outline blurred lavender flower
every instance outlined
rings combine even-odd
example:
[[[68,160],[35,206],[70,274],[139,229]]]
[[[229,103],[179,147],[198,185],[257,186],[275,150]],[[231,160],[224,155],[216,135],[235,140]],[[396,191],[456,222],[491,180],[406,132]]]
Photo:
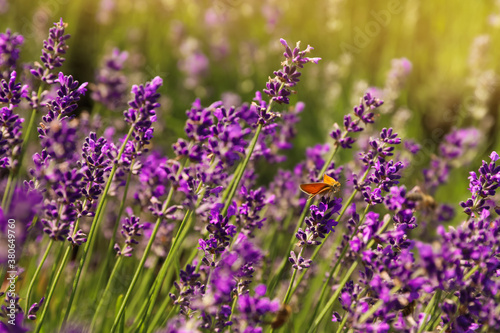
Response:
[[[38,303],[36,302],[32,305],[31,306],[28,311],[27,318],[30,320],[36,320],[36,314],[42,305],[45,299],[45,297],[42,297],[40,301]]]
[[[412,70],[412,63],[406,58],[400,58],[398,59],[393,59],[391,62],[391,68],[388,73],[383,91],[383,98],[386,102],[386,105],[382,108],[382,112],[386,113],[394,110],[394,105],[396,100],[399,96]]]
[[[430,194],[433,195],[439,186],[446,183],[448,180],[449,173],[453,167],[465,164],[469,161],[466,156],[467,152],[473,151],[480,141],[480,132],[475,128],[465,128],[463,129],[455,129],[445,136],[443,141],[439,146],[439,156],[431,156],[430,168],[423,170],[426,191]]]
[[[91,97],[93,100],[102,104],[109,110],[117,110],[121,109],[126,105],[127,85],[127,77],[122,72],[124,64],[128,57],[128,53],[126,51],[120,52],[120,49],[114,48],[111,55],[105,57],[103,66],[97,71],[95,78],[95,83],[91,87],[92,92]]]
[[[116,5],[116,1],[114,0],[100,0],[99,4],[99,8],[96,15],[96,21],[101,24],[109,24],[111,20],[112,16],[115,11]]]
[[[10,29],[7,29],[5,33],[0,33],[0,78],[7,80],[10,72],[14,70],[18,59],[20,54],[20,48],[24,42],[24,37],[16,33],[12,33]]]
[[[53,84],[57,78],[55,74],[51,72],[54,68],[61,67],[65,60],[64,56],[68,47],[66,44],[66,40],[70,38],[70,34],[65,34],[65,29],[67,25],[61,18],[59,22],[54,23],[54,27],[49,29],[49,35],[47,40],[44,40],[41,59],[42,64],[35,62],[35,68],[30,69],[31,74],[48,84]]]
[[[18,305],[20,297],[10,292],[5,293],[0,291],[0,297],[3,297],[5,294],[4,301],[5,304],[1,306],[0,311],[0,318],[3,318],[0,322],[0,331],[7,333],[20,333],[29,332],[30,330],[24,326],[24,314],[19,304]]]
[[[251,296],[248,294],[242,295],[238,300],[238,307],[239,315],[238,320],[243,332],[262,332],[262,330],[259,326],[263,324],[263,318],[268,314],[277,312],[281,306],[277,300],[272,301],[268,298],[264,296],[266,292],[266,285],[259,285],[255,287],[255,296]]]
[[[77,130],[76,123],[72,122],[67,122],[66,120],[60,121],[56,119],[46,124],[40,123],[41,127],[38,128],[39,137],[41,146],[50,158],[59,162],[66,162],[70,164],[76,163],[78,159],[77,144]]]
[[[7,243],[8,235],[8,220],[13,218],[16,222],[15,224],[16,246],[21,248],[28,236],[28,231],[35,216],[41,207],[42,199],[42,195],[36,190],[30,190],[24,186],[16,186],[13,192],[12,199],[9,207],[4,210],[0,208],[0,243],[6,248],[0,255],[0,263],[3,263],[7,261],[8,253]],[[23,251],[16,251],[17,256],[21,255]]]
[[[210,63],[209,60],[204,53],[199,50],[191,52],[184,57],[184,59],[180,60],[178,66],[179,68],[186,76],[184,84],[187,89],[193,89],[199,85],[203,77],[205,77],[208,73]]]
[[[24,120],[17,115],[13,113],[12,109],[5,107],[0,108],[0,124],[1,128],[0,135],[0,168],[8,168],[10,169],[15,168],[18,162],[16,157],[19,154],[22,142],[22,124]]]

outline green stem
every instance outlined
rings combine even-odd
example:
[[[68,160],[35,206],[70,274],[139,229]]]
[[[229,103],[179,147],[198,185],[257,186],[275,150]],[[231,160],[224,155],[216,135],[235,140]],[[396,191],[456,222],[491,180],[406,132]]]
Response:
[[[166,321],[167,320],[165,316],[163,315],[165,314],[169,304],[171,300],[170,297],[165,297],[157,312],[153,318],[152,322],[151,320],[151,325],[149,325],[151,329],[150,331],[153,331],[155,327],[163,327],[162,322]],[[171,269],[171,272],[167,275],[167,279],[168,281],[172,279],[174,273]],[[176,289],[173,285],[170,290],[172,292]],[[175,305],[171,308],[170,313],[174,308],[175,310]]]
[[[7,182],[3,196],[1,206],[2,206],[4,211],[8,211],[8,207],[6,207],[7,198],[9,197],[10,189],[12,183],[14,171],[13,173],[12,169],[9,173]]]
[[[116,261],[103,293],[99,299],[99,302],[95,313],[92,320],[90,328],[90,332],[93,332],[95,327],[96,327],[98,318],[99,316],[103,316],[105,319],[105,314],[102,310],[103,306],[107,304],[108,300],[108,296],[110,288],[114,280],[123,259],[124,258],[120,255]]]
[[[325,163],[319,173],[318,178],[320,181],[321,179],[321,178],[325,173],[332,162],[334,157],[336,154],[338,150],[339,146],[338,144],[335,144],[335,147],[331,154],[329,158]],[[345,137],[348,132],[346,131],[343,136],[345,139]]]
[[[54,243],[53,239],[50,239],[45,252],[39,264],[38,265],[36,270],[30,282],[26,296],[26,301],[25,314],[27,314],[31,303],[30,302],[31,295],[33,287],[36,281],[44,263]]]
[[[330,271],[326,281],[323,284],[319,299],[316,305],[312,318],[316,317],[316,313],[323,304],[324,298],[326,295],[326,291],[332,277],[336,278],[336,274],[338,268],[342,260],[347,252],[348,246],[345,246],[335,264]],[[364,211],[362,216],[351,235],[349,240],[351,240],[356,234],[359,227],[362,223],[371,205],[367,205]]]
[[[286,266],[288,261],[288,255],[293,249],[296,240],[295,236],[302,225],[305,219],[307,213],[312,202],[311,198],[309,198],[306,203],[303,209],[298,221],[294,232],[291,238],[286,252],[287,256],[284,256],[276,273],[271,280],[269,291],[269,295],[273,295],[275,288],[282,277]]]
[[[153,308],[161,291],[161,288],[164,282],[173,258],[174,258],[180,246],[181,242],[180,237],[185,236],[185,232],[189,223],[192,213],[192,209],[186,212],[186,213],[182,222],[174,239],[173,239],[171,247],[167,255],[167,257],[160,270],[158,277],[157,283],[155,283],[152,296],[150,299],[149,306],[144,323],[145,323],[143,332],[147,332],[148,328],[149,319],[153,311]]]
[[[98,221],[103,210],[105,200],[109,190],[111,186],[112,181],[116,172],[118,164],[124,152],[126,146],[131,137],[135,127],[133,124],[130,128],[128,133],[116,158],[116,162],[113,166],[109,175],[108,180],[105,187],[98,205],[95,216],[92,222],[87,241],[85,247],[83,255],[80,261],[76,276],[75,276],[72,287],[69,300],[64,318],[61,327],[64,327],[65,323],[66,323],[70,313],[75,295],[79,282],[81,275],[83,267],[86,261],[87,255],[92,244],[93,240],[97,227]]]
[[[291,292],[295,279],[298,269],[294,269],[287,291],[284,298],[284,304],[288,304],[289,301],[291,296]],[[299,255],[300,258],[303,249],[302,249]]]
[[[206,188],[202,188],[204,183],[200,182],[196,190],[199,195],[194,209],[186,212],[185,216],[173,241],[170,249],[157,277],[154,282],[153,289],[153,295],[151,292],[148,297],[148,301],[144,303],[148,310],[145,315],[141,320],[139,327],[145,322],[144,330],[148,331],[149,319],[152,314],[153,307],[156,303],[156,300],[161,290],[161,287],[169,273],[168,269],[170,266],[173,258],[179,258],[176,254],[180,246],[190,230],[193,220],[193,216],[192,214],[201,203],[205,193]],[[165,298],[160,308],[166,309],[170,300],[169,296]],[[159,319],[154,316],[151,327],[154,328]],[[198,251],[195,247],[194,251]],[[142,313],[142,306],[141,308],[141,315]],[[142,316],[138,316],[139,319]],[[188,221],[186,226],[186,221]],[[150,298],[154,295],[152,299]]]
[[[110,332],[115,332],[119,324],[120,318],[124,313],[126,306],[141,273],[154,241],[155,238],[161,224],[162,218],[160,215],[157,220],[154,228],[151,235],[140,262],[135,272],[132,280],[127,291],[115,318],[113,325]],[[173,196],[174,188],[172,185],[167,197],[164,208],[163,214],[169,206]],[[184,169],[187,160],[186,159],[179,169],[178,174]]]
[[[349,281],[350,277],[358,265],[357,260],[351,264],[351,266],[344,276],[336,290],[333,295],[323,309],[323,310],[315,319],[310,328],[308,332],[312,333],[321,322],[325,315],[330,312],[332,307],[334,303],[338,298],[345,284]],[[387,219],[384,224],[378,232],[377,234],[379,234],[385,230],[390,223],[391,219]],[[373,238],[367,243],[367,248],[371,248],[375,244],[375,240]]]
[[[320,323],[326,314],[326,313],[330,312],[330,308],[333,307],[334,302],[336,301],[342,289],[348,281],[349,280],[351,275],[357,267],[358,263],[354,262],[344,276],[339,286],[329,301],[323,309],[319,316],[317,316],[313,323],[308,331],[308,333],[310,333],[314,332],[316,328]]]
[[[427,326],[427,318],[429,314],[431,309],[436,301],[436,298],[438,298],[439,300],[438,291],[436,291],[424,310],[425,315],[423,319],[423,321],[418,330],[417,333],[422,333]]]
[[[235,177],[235,180],[225,204],[221,214],[226,217],[230,205],[243,175],[247,165],[255,148],[259,136],[263,126],[262,124],[259,124],[254,135],[247,152],[240,171]]]
[[[339,325],[337,332],[337,333],[341,333],[347,321],[348,316],[348,312],[346,311],[340,324]]]
[[[238,295],[236,292],[236,295],[234,295],[231,308],[231,313],[228,319],[228,321],[231,321],[231,319],[235,311],[238,299]],[[233,331],[231,325],[229,331],[231,332]]]
[[[45,305],[41,314],[37,321],[37,325],[35,331],[35,333],[39,333],[42,326],[52,297],[56,286],[61,274],[64,269],[69,257],[71,251],[71,247],[69,246],[68,246],[65,253],[61,263],[54,278],[54,280],[51,285],[49,291],[45,300]]]
[[[125,206],[125,203],[131,178],[132,172],[129,172],[127,178],[121,203],[120,202],[119,213],[115,222],[111,239],[109,243],[105,260],[103,266],[103,271],[99,280],[98,285],[97,291],[101,290],[103,283],[108,275],[108,266],[114,256],[114,246],[116,238],[116,235]],[[132,169],[134,162],[131,163],[131,169]]]
[[[235,170],[234,175],[223,194],[221,200],[223,202],[225,202],[234,185],[235,179],[236,179],[236,175],[240,173],[243,163],[239,163]]]
[[[112,327],[110,332],[115,332],[119,325],[120,317],[124,315],[124,312],[129,299],[131,296],[134,288],[138,280],[150,251],[154,240],[161,224],[162,219],[160,216],[157,220],[149,241],[145,249],[142,257],[127,291],[119,309],[117,313]]]

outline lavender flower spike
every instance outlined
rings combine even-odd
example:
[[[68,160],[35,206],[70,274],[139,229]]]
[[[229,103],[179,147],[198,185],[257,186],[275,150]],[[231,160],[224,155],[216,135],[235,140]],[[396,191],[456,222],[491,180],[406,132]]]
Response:
[[[65,34],[65,29],[67,25],[61,18],[59,22],[54,23],[55,27],[52,27],[49,31],[49,38],[43,42],[42,56],[40,57],[42,64],[35,62],[35,68],[30,70],[31,74],[48,84],[53,84],[57,78],[55,74],[50,72],[57,67],[61,67],[65,59],[63,56],[68,48],[65,41],[70,38],[70,34]]]
[[[20,51],[19,49],[24,42],[24,37],[16,33],[12,33],[8,28],[5,33],[0,34],[0,78],[6,79],[8,76],[8,72],[12,71],[16,67],[16,63],[19,58]]]
[[[120,50],[115,48],[110,56],[106,57],[104,61],[104,64],[98,71],[95,78],[95,84],[91,86],[92,92],[91,96],[93,100],[102,104],[109,110],[117,110],[126,105],[127,85],[127,78],[121,71],[128,56],[127,51],[120,52]]]

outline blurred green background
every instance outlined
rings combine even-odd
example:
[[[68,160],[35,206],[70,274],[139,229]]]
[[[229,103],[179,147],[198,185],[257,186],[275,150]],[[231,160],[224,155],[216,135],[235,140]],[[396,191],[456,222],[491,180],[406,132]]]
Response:
[[[178,136],[182,136],[186,110],[195,98],[200,98],[205,106],[222,98],[250,102],[256,90],[262,90],[268,77],[280,66],[283,50],[278,38],[284,38],[292,45],[299,40],[314,47],[312,56],[324,59],[316,66],[308,66],[304,71],[294,99],[307,103],[293,148],[284,167],[289,167],[303,158],[306,147],[328,141],[328,133],[334,122],[340,122],[368,87],[392,90],[392,104],[378,119],[377,127],[394,126],[406,136],[424,144],[416,170],[425,166],[444,135],[453,127],[477,126],[483,135],[481,147],[468,158],[474,162],[466,169],[454,170],[449,186],[437,195],[456,202],[466,196],[468,169],[477,169],[481,159],[486,159],[489,151],[498,147],[498,104],[500,93],[498,86],[499,56],[500,2],[447,0],[438,1],[370,0],[247,1],[239,0],[195,1],[153,0],[52,0],[42,1],[24,0],[4,1],[0,21],[0,30],[12,29],[26,37],[20,61],[28,63],[38,60],[43,39],[47,37],[48,28],[61,17],[69,24],[67,31],[72,35],[67,60],[62,70],[82,81],[92,82],[103,57],[115,47],[130,52],[126,67],[130,85],[141,83],[159,74],[165,80],[162,89],[164,97],[160,120],[164,127],[154,143],[168,148]],[[393,59],[404,58],[411,62],[411,73],[394,83],[390,73]],[[87,95],[81,106],[91,111],[93,104]],[[418,183],[420,172],[415,172],[410,183]],[[350,151],[340,157],[352,159]]]

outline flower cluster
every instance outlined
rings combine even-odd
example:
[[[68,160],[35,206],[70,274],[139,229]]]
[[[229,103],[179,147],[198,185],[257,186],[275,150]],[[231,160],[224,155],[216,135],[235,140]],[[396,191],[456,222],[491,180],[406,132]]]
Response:
[[[118,256],[124,256],[131,257],[133,250],[133,245],[140,243],[135,239],[143,235],[141,233],[144,228],[144,224],[141,224],[139,217],[132,215],[130,217],[126,217],[123,221],[121,234],[125,239],[125,244],[123,248],[120,248],[119,244],[115,244],[114,248]]]
[[[473,150],[473,148],[477,146],[480,140],[480,134],[476,128],[466,128],[462,129],[455,129],[445,136],[443,141],[439,146],[439,155],[431,157],[430,168],[422,170],[423,172],[425,183],[425,188],[432,196],[439,186],[448,182],[449,172],[456,166],[467,163],[466,152]]]
[[[295,236],[300,241],[296,244],[302,249],[298,255],[292,250],[289,260],[292,264],[294,269],[300,269],[308,268],[312,261],[302,257],[302,252],[305,246],[310,245],[320,245],[321,241],[318,239],[323,239],[328,234],[334,231],[334,227],[339,223],[336,220],[332,218],[334,214],[338,214],[342,206],[341,203],[343,199],[332,199],[325,197],[323,197],[318,205],[312,205],[310,208],[310,216],[306,218],[305,222],[307,226],[305,229],[299,228]]]
[[[334,124],[334,128],[329,135],[335,140],[335,145],[347,149],[351,149],[356,140],[350,134],[363,131],[365,129],[360,126],[360,122],[366,125],[369,124],[374,123],[374,118],[375,114],[373,111],[378,108],[383,104],[383,101],[373,97],[370,93],[366,93],[360,100],[359,105],[355,106],[353,112],[355,119],[352,119],[351,115],[345,115],[343,124],[344,128],[343,132],[337,123]]]
[[[78,106],[77,103],[80,99],[82,95],[85,95],[88,83],[86,82],[80,85],[78,81],[74,79],[71,75],[66,76],[61,72],[59,72],[58,77],[51,82],[60,84],[57,91],[57,96],[46,104],[49,111],[43,118],[46,123],[48,123],[56,119],[63,119],[68,116],[76,110]]]
[[[53,73],[51,71],[56,68],[61,67],[65,60],[64,56],[68,48],[65,41],[70,38],[69,34],[64,33],[68,23],[64,23],[62,17],[59,22],[54,23],[54,27],[49,30],[49,35],[47,40],[44,39],[41,60],[42,64],[35,62],[35,67],[30,70],[31,74],[47,84],[53,84],[56,80],[57,76]]]
[[[20,48],[24,42],[24,37],[21,35],[16,33],[12,33],[10,29],[7,29],[5,33],[0,33],[0,79],[8,79],[9,73],[15,69],[17,61],[20,55]]]
[[[269,95],[272,101],[281,104],[289,104],[289,96],[294,92],[291,88],[295,86],[300,80],[299,78],[301,75],[300,71],[306,63],[312,62],[317,64],[321,58],[312,58],[306,57],[306,54],[311,52],[313,49],[310,45],[304,50],[300,51],[300,42],[297,43],[295,48],[292,50],[284,39],[280,39],[281,44],[285,47],[283,67],[281,70],[275,71],[273,73],[276,77],[270,78],[266,85],[266,89],[263,90],[265,94]],[[259,114],[258,124],[265,124],[277,116],[266,106],[261,103],[256,106],[259,108],[258,114]]]
[[[105,58],[103,65],[96,74],[95,78],[95,82],[91,87],[92,91],[91,98],[95,101],[100,103],[110,110],[118,110],[126,105],[125,100],[127,92],[127,77],[122,72],[124,64],[128,57],[128,53],[126,51],[120,52],[120,50],[115,48],[112,52],[111,55]]]
[[[481,166],[478,171],[479,172],[479,176],[474,172],[470,172],[469,178],[470,182],[469,189],[472,195],[467,201],[459,203],[466,214],[469,215],[481,216],[483,211],[490,208],[487,204],[487,198],[495,195],[497,189],[500,185],[500,166],[496,166],[496,162],[499,158],[499,156],[496,152],[492,152],[490,156],[491,162],[489,163],[483,161]]]

